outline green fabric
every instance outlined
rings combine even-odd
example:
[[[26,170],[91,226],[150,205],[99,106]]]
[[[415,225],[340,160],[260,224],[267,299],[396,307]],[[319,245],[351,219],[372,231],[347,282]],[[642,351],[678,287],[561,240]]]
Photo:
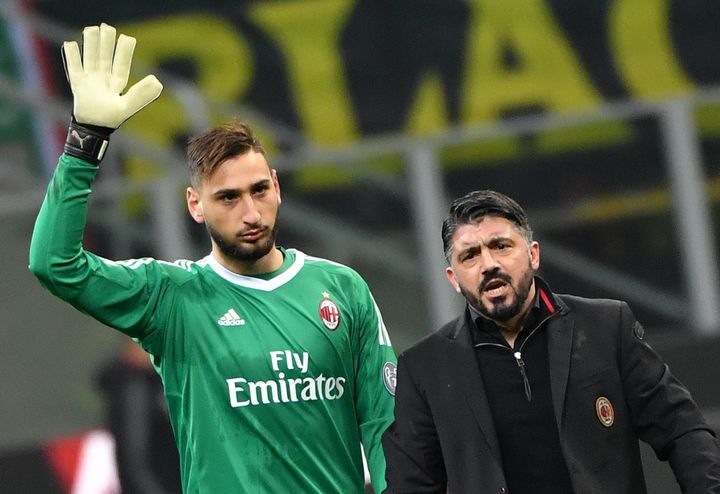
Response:
[[[163,383],[181,460],[183,486],[186,493],[278,493],[293,490],[299,493],[362,493],[364,484],[360,443],[364,444],[375,492],[385,489],[385,462],[379,438],[392,420],[395,358],[382,319],[365,281],[351,268],[284,248],[285,262],[278,271],[263,277],[239,276],[224,269],[210,256],[197,261],[166,262],[149,258],[110,262],[81,248],[90,186],[98,168],[63,154],[35,225],[30,251],[30,268],[48,290],[100,321],[136,339],[152,355]],[[321,303],[332,301],[325,314],[339,312],[339,325],[327,327],[321,318]]]

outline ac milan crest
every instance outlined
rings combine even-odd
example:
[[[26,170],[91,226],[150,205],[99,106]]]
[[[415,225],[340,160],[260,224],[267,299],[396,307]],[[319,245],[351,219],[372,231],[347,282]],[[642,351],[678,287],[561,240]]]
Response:
[[[595,406],[597,416],[601,423],[606,427],[611,427],[614,423],[614,409],[612,404],[608,398],[602,396],[597,398]]]
[[[327,298],[324,298],[319,305],[319,315],[325,327],[329,330],[334,331],[338,327],[340,320],[340,312],[336,304],[331,300]]]

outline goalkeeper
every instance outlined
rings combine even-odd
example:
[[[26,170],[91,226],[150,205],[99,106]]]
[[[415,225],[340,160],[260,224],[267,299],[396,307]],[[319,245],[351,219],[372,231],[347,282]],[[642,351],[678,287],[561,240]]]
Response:
[[[128,81],[135,39],[115,33],[115,29],[105,24],[84,29],[82,56],[76,42],[63,44],[65,67],[74,98],[73,114],[66,143],[37,219],[30,248],[30,270],[50,292],[103,323],[131,336],[148,352],[161,377],[180,456],[183,488],[186,493],[364,493],[362,443],[375,492],[385,489],[385,464],[380,438],[392,419],[396,359],[380,314],[365,281],[351,268],[276,245],[280,191],[276,172],[269,167],[265,150],[246,125],[237,123],[213,129],[189,141],[190,185],[187,189],[187,203],[192,219],[206,226],[212,245],[209,255],[197,261],[161,261],[149,258],[111,261],[85,251],[82,244],[90,191],[113,130],[160,95],[163,85],[153,76],[148,76],[123,93]]]

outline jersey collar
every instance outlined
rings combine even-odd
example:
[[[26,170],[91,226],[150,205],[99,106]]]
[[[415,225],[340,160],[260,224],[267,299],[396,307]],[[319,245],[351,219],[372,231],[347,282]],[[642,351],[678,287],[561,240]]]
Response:
[[[215,273],[224,279],[236,285],[252,289],[264,291],[271,291],[285,284],[295,277],[303,266],[305,261],[305,254],[295,249],[283,249],[286,259],[282,266],[277,271],[256,277],[236,274],[223,266],[210,254],[205,258],[207,263]]]

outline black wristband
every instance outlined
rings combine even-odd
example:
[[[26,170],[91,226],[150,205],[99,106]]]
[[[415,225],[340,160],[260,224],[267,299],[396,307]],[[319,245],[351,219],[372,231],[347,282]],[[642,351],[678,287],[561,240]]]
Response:
[[[87,124],[80,124],[73,118],[70,123],[64,149],[65,153],[93,164],[99,164],[106,152],[110,135],[115,129]]]

